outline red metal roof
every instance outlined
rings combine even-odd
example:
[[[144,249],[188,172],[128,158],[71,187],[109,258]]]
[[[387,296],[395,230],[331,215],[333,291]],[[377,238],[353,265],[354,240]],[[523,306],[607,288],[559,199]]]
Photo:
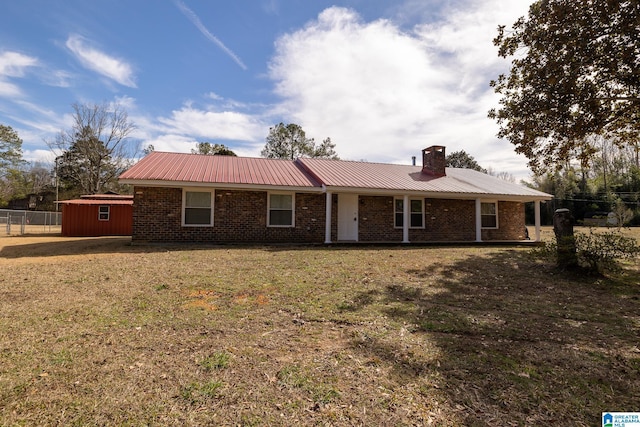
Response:
[[[545,200],[552,199],[551,195],[499,179],[471,169],[451,168],[446,168],[446,176],[438,177],[423,173],[421,166],[403,165],[305,158],[296,160],[305,166],[321,182],[328,187],[348,188],[356,190],[376,190],[398,192],[419,192],[453,194],[481,195],[486,196],[497,195],[521,198],[529,198]]]
[[[275,159],[215,156],[175,153],[152,152],[119,177],[124,184],[149,185],[168,185],[211,184],[256,187],[290,187],[319,190],[324,186],[332,191],[363,191],[384,194],[429,193],[430,197],[486,197],[499,196],[520,200],[550,200],[551,195],[499,179],[471,169],[446,168],[446,176],[438,177],[423,173],[421,166],[400,165],[323,159],[301,158],[294,161]]]
[[[238,185],[319,188],[320,184],[294,162],[288,160],[257,158],[248,158],[229,156],[217,156],[177,153],[151,152],[118,178],[124,183],[138,183],[142,181],[152,181],[190,183],[209,183]]]

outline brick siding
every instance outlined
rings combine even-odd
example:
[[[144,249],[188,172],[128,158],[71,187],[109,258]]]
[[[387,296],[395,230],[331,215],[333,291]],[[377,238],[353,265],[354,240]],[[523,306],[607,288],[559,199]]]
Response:
[[[409,242],[419,242],[476,241],[475,226],[475,200],[424,199],[424,228],[409,228]],[[395,227],[394,197],[388,196],[359,196],[359,240],[363,242],[402,242],[403,230]],[[524,204],[517,202],[499,202],[498,209],[498,219],[499,229],[482,229],[482,239],[487,241],[494,240],[521,240],[525,239],[524,228],[525,221],[524,212]]]
[[[524,203],[518,202],[509,202],[503,201],[498,203],[498,229],[486,229],[482,230],[482,239],[487,241],[496,240],[525,240],[525,214]]]
[[[214,225],[210,227],[182,227],[182,188],[134,187],[133,225],[132,240],[136,242],[187,242],[210,243],[323,243],[325,239],[325,194],[295,193],[295,227],[267,227],[267,191],[214,190]],[[409,241],[414,242],[463,241],[475,241],[475,200],[424,199],[424,229],[409,229]],[[402,242],[403,229],[394,227],[394,198],[390,196],[360,196],[358,202],[359,230],[359,242]],[[498,213],[499,229],[482,229],[482,240],[524,240],[524,205],[518,202],[499,202]],[[332,242],[337,240],[337,212],[338,196],[334,194],[332,200]]]
[[[425,215],[424,220],[424,228],[409,228],[409,242],[452,241],[475,241],[475,202],[462,200],[424,199],[424,206]],[[377,196],[360,196],[359,214],[360,220],[360,241],[383,242],[394,241],[401,242],[403,237],[403,228],[395,228],[394,197],[388,196],[381,197]]]
[[[187,242],[210,243],[322,243],[324,239],[324,220],[325,198],[324,194],[295,193],[295,227],[267,227],[267,191],[214,190],[214,226],[182,227],[182,188],[136,187],[134,191],[134,224],[132,238],[136,242]]]
[[[403,235],[402,229],[394,229],[394,198],[387,196],[359,196],[359,209],[358,213],[359,219],[359,241],[366,242],[401,242]]]
[[[475,241],[475,201],[471,200],[425,199],[424,205],[425,215],[425,226],[424,230],[420,229],[412,230],[416,236],[417,240],[434,241]]]

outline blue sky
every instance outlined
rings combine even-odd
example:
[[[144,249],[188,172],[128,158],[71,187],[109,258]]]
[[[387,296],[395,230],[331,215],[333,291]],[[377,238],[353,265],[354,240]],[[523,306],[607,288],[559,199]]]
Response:
[[[487,117],[488,109],[497,105],[498,98],[489,87],[489,81],[509,68],[508,62],[499,58],[491,42],[499,24],[511,25],[517,18],[526,14],[531,0],[351,0],[337,1],[313,0],[25,0],[4,2],[0,22],[0,123],[14,127],[22,139],[25,159],[48,162],[54,157],[44,141],[53,140],[58,132],[71,126],[72,103],[120,103],[137,127],[132,142],[164,151],[189,152],[198,140],[224,144],[243,156],[259,156],[270,127],[280,122],[299,124],[316,142],[330,136],[342,159],[409,164],[428,145],[446,145],[448,153],[464,149],[484,167],[527,178],[526,158],[515,155],[512,144],[496,139],[497,125]]]

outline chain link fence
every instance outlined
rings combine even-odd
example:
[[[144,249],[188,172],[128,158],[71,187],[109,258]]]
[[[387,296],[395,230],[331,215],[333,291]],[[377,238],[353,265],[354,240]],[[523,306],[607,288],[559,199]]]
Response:
[[[7,210],[0,209],[0,234],[13,235],[52,233],[61,233],[61,222],[62,214],[59,212],[37,211]]]

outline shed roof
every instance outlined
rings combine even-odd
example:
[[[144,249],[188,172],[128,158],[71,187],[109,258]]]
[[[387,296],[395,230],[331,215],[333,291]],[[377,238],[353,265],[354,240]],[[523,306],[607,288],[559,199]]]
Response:
[[[81,199],[75,199],[59,201],[58,204],[77,205],[133,205],[133,198],[127,199],[89,199],[83,198]]]
[[[81,195],[79,199],[61,200],[56,203],[63,204],[88,205],[132,205],[134,196],[132,195],[106,194],[91,194],[87,195]]]
[[[305,171],[297,163],[288,160],[257,158],[249,158],[230,156],[218,156],[160,152],[153,152],[143,158],[134,166],[122,174],[119,178],[123,183],[158,182],[192,184],[212,184],[210,183],[250,186],[265,186],[305,188],[310,189],[316,188],[321,190],[321,184]]]
[[[108,193],[104,194],[95,194],[81,195],[80,198],[83,199],[91,199],[112,200],[122,200],[133,199],[133,195],[129,195],[111,194]]]

